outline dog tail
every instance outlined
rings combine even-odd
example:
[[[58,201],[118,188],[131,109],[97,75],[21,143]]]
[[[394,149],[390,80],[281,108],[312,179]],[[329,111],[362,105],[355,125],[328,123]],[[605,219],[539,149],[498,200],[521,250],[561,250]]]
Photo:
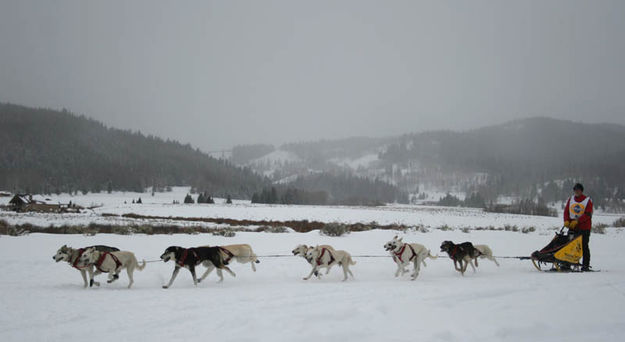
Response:
[[[426,256],[432,259],[437,259],[437,256],[433,255],[432,255],[430,250],[428,250],[428,256]]]
[[[141,271],[146,267],[146,262],[143,258],[141,266],[137,261],[136,263],[137,265],[136,269],[137,268],[140,272]],[[135,258],[135,262],[136,260]]]
[[[353,260],[350,254],[349,259],[349,261],[348,261],[350,265],[355,265],[356,263],[357,262]]]

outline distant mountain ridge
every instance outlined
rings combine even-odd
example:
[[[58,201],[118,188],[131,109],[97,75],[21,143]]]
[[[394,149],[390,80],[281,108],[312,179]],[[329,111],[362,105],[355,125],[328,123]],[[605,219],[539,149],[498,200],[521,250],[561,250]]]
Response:
[[[588,187],[600,198],[625,197],[625,126],[610,124],[588,124],[542,117],[534,117],[461,132],[451,131],[432,131],[385,138],[357,138],[307,143],[285,144],[276,149],[265,146],[265,150],[287,151],[297,157],[293,162],[281,161],[273,165],[261,156],[245,164],[278,182],[317,172],[351,172],[356,175],[386,181],[409,193],[416,193],[425,188],[447,191],[482,192],[491,199],[499,195],[510,195],[526,197],[536,197],[544,195],[549,199],[569,193],[568,184],[573,181],[582,181],[588,183]],[[541,190],[551,182],[556,182],[561,191],[557,194],[543,194]]]

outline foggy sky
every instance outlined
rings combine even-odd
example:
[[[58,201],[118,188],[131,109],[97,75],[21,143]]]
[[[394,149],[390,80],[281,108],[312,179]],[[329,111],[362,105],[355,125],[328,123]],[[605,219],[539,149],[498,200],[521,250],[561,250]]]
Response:
[[[544,116],[588,122],[625,123],[625,1],[349,1],[48,1],[0,0],[0,101],[40,107],[63,108],[100,120],[107,125],[178,140],[211,151],[246,143],[280,143],[355,136],[386,136],[435,129],[471,129],[523,117]]]

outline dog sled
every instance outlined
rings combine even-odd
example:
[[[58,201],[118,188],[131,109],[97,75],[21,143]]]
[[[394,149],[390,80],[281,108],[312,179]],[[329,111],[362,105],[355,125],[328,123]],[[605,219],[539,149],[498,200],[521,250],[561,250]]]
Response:
[[[564,227],[558,232],[556,232],[555,236],[548,245],[539,251],[534,251],[531,255],[530,259],[537,270],[542,271],[575,272],[579,272],[582,265],[579,262],[583,255],[582,244],[582,239],[581,235],[576,235],[569,233],[563,233]]]

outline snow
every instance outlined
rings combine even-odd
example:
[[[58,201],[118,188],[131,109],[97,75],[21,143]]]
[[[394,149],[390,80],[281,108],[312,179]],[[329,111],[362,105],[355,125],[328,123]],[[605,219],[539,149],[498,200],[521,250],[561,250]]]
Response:
[[[159,340],[290,341],[346,340],[351,341],[501,341],[555,341],[618,340],[625,334],[625,268],[623,264],[625,236],[622,229],[611,228],[607,235],[591,235],[592,265],[603,270],[599,273],[565,274],[540,273],[527,261],[499,258],[500,266],[483,259],[476,274],[469,270],[464,277],[453,270],[451,261],[445,257],[428,261],[416,281],[393,277],[395,266],[389,257],[367,258],[360,255],[387,255],[381,246],[399,232],[378,230],[354,233],[341,237],[325,237],[316,232],[281,234],[242,232],[231,238],[208,235],[139,235],[127,236],[100,234],[95,236],[38,234],[0,238],[0,275],[0,340],[5,341],[70,341],[74,340],[113,341]],[[225,282],[218,284],[214,273],[195,289],[188,271],[183,270],[169,290],[160,287],[168,281],[173,267],[172,263],[150,262],[144,271],[136,271],[134,287],[128,291],[125,271],[114,284],[103,283],[100,288],[83,289],[80,274],[64,262],[54,263],[51,257],[61,245],[79,246],[106,244],[133,251],[139,259],[156,260],[167,246],[221,245],[250,242],[261,261],[254,273],[248,264],[231,264],[237,278],[225,274]],[[551,237],[538,234],[484,231],[467,233],[435,230],[429,233],[399,233],[406,241],[422,243],[436,253],[442,240],[468,241],[489,244],[497,256],[527,255],[546,244]],[[313,244],[327,243],[352,253],[357,264],[351,267],[356,279],[341,282],[342,273],[337,267],[321,279],[301,280],[309,271],[309,265],[301,258],[291,257],[269,258],[262,255],[287,254],[299,243]]]
[[[98,341],[174,340],[275,341],[315,341],[319,340],[396,341],[420,340],[433,341],[549,341],[616,340],[625,334],[625,274],[624,257],[625,233],[622,228],[607,228],[607,235],[591,235],[592,266],[603,270],[598,273],[566,274],[539,273],[527,260],[500,258],[501,267],[482,259],[476,274],[469,270],[464,277],[458,274],[447,257],[428,261],[415,282],[407,277],[394,278],[395,266],[381,246],[398,233],[405,241],[422,243],[437,255],[442,240],[467,241],[489,245],[497,256],[525,256],[547,244],[562,218],[486,213],[478,209],[399,205],[372,207],[256,205],[243,200],[227,206],[221,198],[215,204],[173,205],[172,200],[182,200],[190,188],[175,188],[169,193],[105,193],[70,196],[66,194],[46,196],[53,203],[76,203],[84,206],[101,205],[80,214],[49,214],[0,212],[0,220],[41,225],[86,224],[93,222],[113,224],[135,224],[140,223],[194,225],[199,223],[172,219],[167,217],[211,217],[257,220],[315,220],[325,222],[400,224],[430,227],[429,232],[377,230],[357,232],[341,237],[322,236],[316,231],[305,233],[266,233],[240,232],[229,238],[209,234],[137,235],[128,236],[103,234],[93,236],[37,234],[16,237],[0,236],[0,307],[0,341],[67,341],[83,339]],[[261,260],[256,273],[247,265],[232,263],[235,279],[225,274],[225,282],[218,284],[214,273],[195,289],[188,271],[182,271],[170,289],[161,288],[169,279],[174,265],[157,261],[160,254],[170,245],[188,246],[233,244],[250,243]],[[50,258],[63,243],[75,247],[104,244],[132,251],[141,259],[151,261],[143,272],[136,271],[134,287],[128,291],[125,271],[117,282],[107,285],[101,275],[101,288],[83,289],[80,274],[64,262],[56,263]],[[302,258],[289,256],[292,249],[302,243],[311,245],[328,244],[351,252],[357,264],[351,267],[356,278],[342,283],[342,272],[337,267],[321,279],[301,280],[311,269]],[[505,225],[538,228],[535,233],[472,230],[466,233],[460,229]],[[618,216],[597,212],[593,218],[595,223],[611,224]],[[154,215],[163,219],[131,219],[102,213]],[[454,228],[449,231],[435,229],[444,225]],[[140,196],[144,204],[131,204]]]
[[[108,224],[149,224],[160,225],[164,224],[185,226],[198,225],[214,227],[213,223],[201,223],[172,219],[168,217],[199,218],[224,218],[261,221],[266,220],[282,221],[293,220],[351,223],[376,223],[380,225],[399,224],[409,226],[422,226],[432,228],[447,226],[455,228],[502,227],[506,225],[522,227],[534,227],[540,231],[547,231],[561,227],[562,221],[561,217],[540,217],[508,214],[486,213],[480,209],[413,205],[390,205],[379,207],[319,206],[304,206],[252,204],[248,201],[236,201],[231,205],[226,204],[224,199],[216,198],[216,204],[172,204],[173,200],[181,202],[190,189],[186,187],[178,187],[171,192],[157,193],[153,196],[149,193],[101,193],[71,196],[67,194],[47,196],[51,203],[75,203],[82,206],[89,207],[98,205],[99,207],[76,214],[19,213],[0,211],[0,219],[15,224],[29,223],[41,226],[86,225],[91,223]],[[593,223],[611,224],[620,216],[597,211],[593,217]],[[101,215],[106,214],[121,215],[130,213],[160,217],[164,219],[133,219],[116,216]],[[141,196],[143,204],[131,204]],[[4,197],[0,202],[9,202]]]
[[[288,151],[282,150],[276,150],[259,158],[253,160],[248,163],[248,165],[257,165],[283,163],[292,163],[301,161],[301,159],[294,153]]]
[[[358,158],[350,159],[352,158],[334,158],[329,160],[329,162],[333,163],[340,166],[344,166],[348,167],[353,170],[356,170],[360,168],[365,168],[369,167],[379,161],[379,157],[377,153],[367,154],[362,156]]]

